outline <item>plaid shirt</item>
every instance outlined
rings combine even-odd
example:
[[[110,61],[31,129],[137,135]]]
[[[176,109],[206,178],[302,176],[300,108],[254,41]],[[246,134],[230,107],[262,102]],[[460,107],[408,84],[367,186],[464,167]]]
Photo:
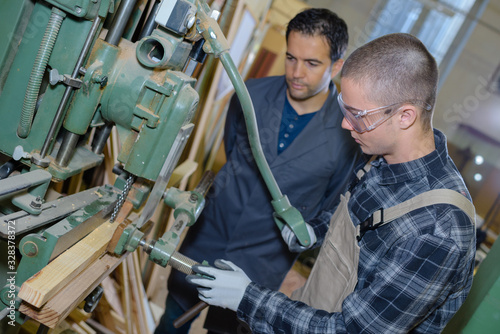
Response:
[[[238,316],[251,326],[254,333],[439,333],[463,303],[471,287],[475,250],[475,226],[464,212],[452,205],[439,204],[415,210],[377,229],[366,232],[359,244],[360,254],[357,285],[353,293],[344,300],[342,312],[334,313],[314,309],[300,302],[290,300],[284,295],[252,283],[248,286],[238,309]],[[348,204],[351,218],[356,226],[369,218],[374,211],[393,206],[428,190],[444,188],[456,190],[471,199],[461,177],[447,152],[445,135],[435,129],[436,150],[421,159],[400,164],[388,165],[382,157],[372,163],[372,168],[360,181],[351,184],[351,199]]]

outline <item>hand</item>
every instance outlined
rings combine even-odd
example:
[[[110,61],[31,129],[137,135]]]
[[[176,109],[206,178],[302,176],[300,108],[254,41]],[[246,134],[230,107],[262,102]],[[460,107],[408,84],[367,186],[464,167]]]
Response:
[[[190,275],[186,276],[186,280],[190,283],[198,286],[199,298],[209,304],[212,305],[230,309],[236,311],[244,295],[246,288],[251,281],[245,273],[238,267],[229,261],[217,259],[214,264],[218,268],[202,265],[196,265],[192,267],[193,271],[201,275]]]
[[[287,224],[284,226],[281,232],[282,237],[287,244],[290,251],[293,252],[301,252],[306,250],[312,247],[316,243],[317,239],[316,235],[315,235],[313,227],[306,223],[305,222],[309,237],[310,243],[307,247],[300,244],[296,236]]]

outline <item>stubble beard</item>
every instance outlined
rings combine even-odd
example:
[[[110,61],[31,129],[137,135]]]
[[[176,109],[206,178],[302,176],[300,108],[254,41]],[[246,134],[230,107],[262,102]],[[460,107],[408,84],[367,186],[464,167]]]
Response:
[[[294,90],[291,86],[291,82],[287,81],[287,88],[289,96],[294,100],[301,101],[302,101],[306,100],[315,95],[305,83],[299,82],[299,84],[305,87],[305,91],[298,91]]]

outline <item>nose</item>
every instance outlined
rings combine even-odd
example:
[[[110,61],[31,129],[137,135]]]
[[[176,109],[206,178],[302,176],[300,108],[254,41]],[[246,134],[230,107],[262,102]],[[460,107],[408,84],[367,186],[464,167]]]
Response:
[[[302,62],[298,61],[294,66],[293,70],[293,74],[294,78],[300,78],[304,76],[304,64],[303,66]]]
[[[347,121],[345,117],[344,117],[341,124],[342,128],[347,130],[352,131],[354,130],[350,123]]]

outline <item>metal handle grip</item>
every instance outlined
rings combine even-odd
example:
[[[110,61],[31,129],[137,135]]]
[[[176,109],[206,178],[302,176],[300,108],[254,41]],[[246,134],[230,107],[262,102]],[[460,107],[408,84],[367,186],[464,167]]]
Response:
[[[187,311],[175,320],[174,319],[173,325],[175,328],[179,328],[194,317],[209,305],[205,301],[200,301]]]

